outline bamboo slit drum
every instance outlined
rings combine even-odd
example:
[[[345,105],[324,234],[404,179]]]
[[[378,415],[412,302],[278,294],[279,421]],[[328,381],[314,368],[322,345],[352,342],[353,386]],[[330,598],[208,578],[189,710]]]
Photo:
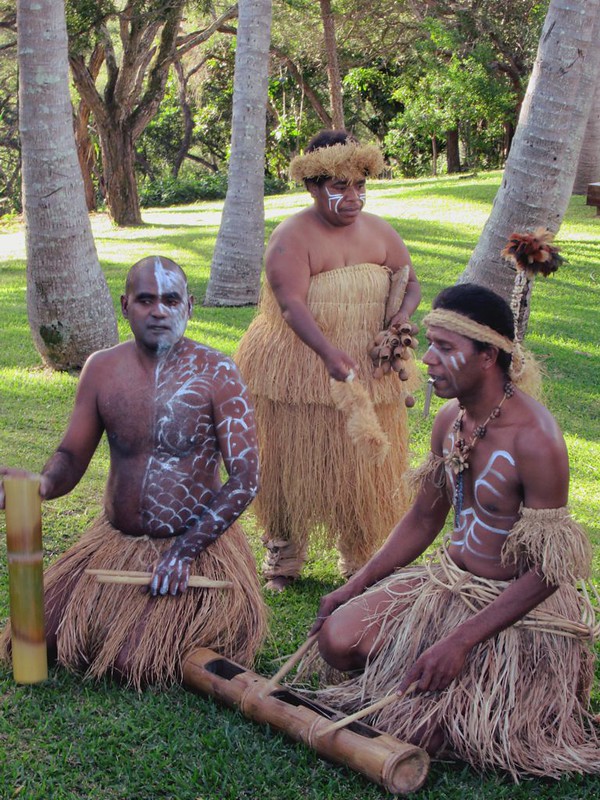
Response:
[[[13,676],[16,683],[29,684],[45,681],[48,676],[47,649],[45,635],[41,514],[41,502],[39,492],[39,478],[23,477],[4,477],[9,587]]]
[[[327,760],[347,766],[395,794],[406,794],[417,790],[425,783],[429,767],[429,755],[421,748],[401,741],[361,722],[355,722],[342,729],[320,735],[321,730],[341,716],[338,712],[285,687],[271,685],[268,679],[250,671],[206,648],[202,648],[191,654],[183,665],[184,684],[187,688],[210,696],[230,707],[237,708],[248,718],[260,723],[265,723],[296,741],[306,744]]]

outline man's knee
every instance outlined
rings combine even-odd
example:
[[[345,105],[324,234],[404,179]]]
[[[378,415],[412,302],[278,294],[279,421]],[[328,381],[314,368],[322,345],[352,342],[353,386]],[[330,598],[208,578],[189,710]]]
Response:
[[[319,649],[322,657],[334,668],[343,671],[349,671],[363,668],[368,656],[368,646],[357,625],[353,624],[353,615],[338,612],[329,617],[325,622],[319,634]]]

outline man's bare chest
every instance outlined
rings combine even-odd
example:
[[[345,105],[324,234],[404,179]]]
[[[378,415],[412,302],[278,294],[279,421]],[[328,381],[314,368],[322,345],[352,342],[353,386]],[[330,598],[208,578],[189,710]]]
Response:
[[[212,431],[213,421],[210,383],[197,374],[190,374],[162,379],[160,374],[150,381],[141,381],[138,385],[113,387],[102,394],[99,400],[99,409],[111,447],[124,456],[168,454],[183,457],[194,452]]]

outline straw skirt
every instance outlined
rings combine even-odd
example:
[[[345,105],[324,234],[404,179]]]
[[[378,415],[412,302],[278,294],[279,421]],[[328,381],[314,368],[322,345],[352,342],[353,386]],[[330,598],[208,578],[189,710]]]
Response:
[[[191,572],[208,578],[233,582],[233,587],[226,589],[189,589],[181,595],[152,597],[144,587],[118,584],[102,584],[84,572],[86,568],[147,571],[172,544],[172,539],[124,536],[104,518],[100,517],[78,542],[46,570],[44,578],[47,618],[54,617],[63,604],[57,636],[58,662],[68,668],[86,673],[89,677],[98,678],[113,671],[124,649],[128,652],[126,679],[138,689],[148,684],[164,686],[181,681],[183,661],[197,648],[207,647],[244,665],[250,666],[266,634],[266,612],[253,555],[240,525],[235,523],[213,544],[194,561]],[[6,625],[0,640],[0,656],[10,658],[10,625]]]
[[[335,405],[326,368],[318,356],[298,338],[284,320],[270,287],[265,285],[258,314],[241,341],[235,358],[254,400],[259,438],[262,486],[252,507],[263,529],[270,556],[265,575],[298,575],[310,537],[326,546],[337,545],[341,555],[342,572],[350,574],[362,565],[384,540],[407,507],[402,478],[408,464],[408,434],[405,396],[418,383],[414,358],[407,363],[411,378],[402,383],[394,372],[375,381],[367,351],[370,340],[382,329],[391,271],[379,265],[360,264],[312,276],[306,304],[329,342],[352,356],[359,365],[358,380],[366,387],[380,426],[391,445],[383,462],[379,463],[348,435],[347,418]]]
[[[460,675],[444,691],[406,695],[364,721],[405,741],[414,739],[416,733],[442,732],[446,751],[480,769],[503,769],[516,779],[527,774],[557,778],[568,772],[600,773],[600,730],[589,708],[596,659],[593,644],[598,625],[589,597],[571,585],[564,585],[518,623],[473,648]],[[419,655],[496,598],[508,583],[480,578],[458,568],[442,550],[437,559],[406,568],[370,589],[375,592],[386,586],[393,601],[386,610],[382,628],[383,645],[360,676],[317,692],[320,700],[349,714],[395,691],[401,679]],[[412,582],[412,590],[395,595],[390,583],[399,579]]]

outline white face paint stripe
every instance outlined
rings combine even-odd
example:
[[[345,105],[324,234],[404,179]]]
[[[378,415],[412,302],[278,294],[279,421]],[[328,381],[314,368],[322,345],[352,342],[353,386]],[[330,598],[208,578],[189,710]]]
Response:
[[[325,187],[328,197],[328,203],[329,209],[334,211],[337,215],[338,211],[339,204],[343,198],[343,193],[331,193],[327,187]],[[335,205],[333,204],[335,200]]]

